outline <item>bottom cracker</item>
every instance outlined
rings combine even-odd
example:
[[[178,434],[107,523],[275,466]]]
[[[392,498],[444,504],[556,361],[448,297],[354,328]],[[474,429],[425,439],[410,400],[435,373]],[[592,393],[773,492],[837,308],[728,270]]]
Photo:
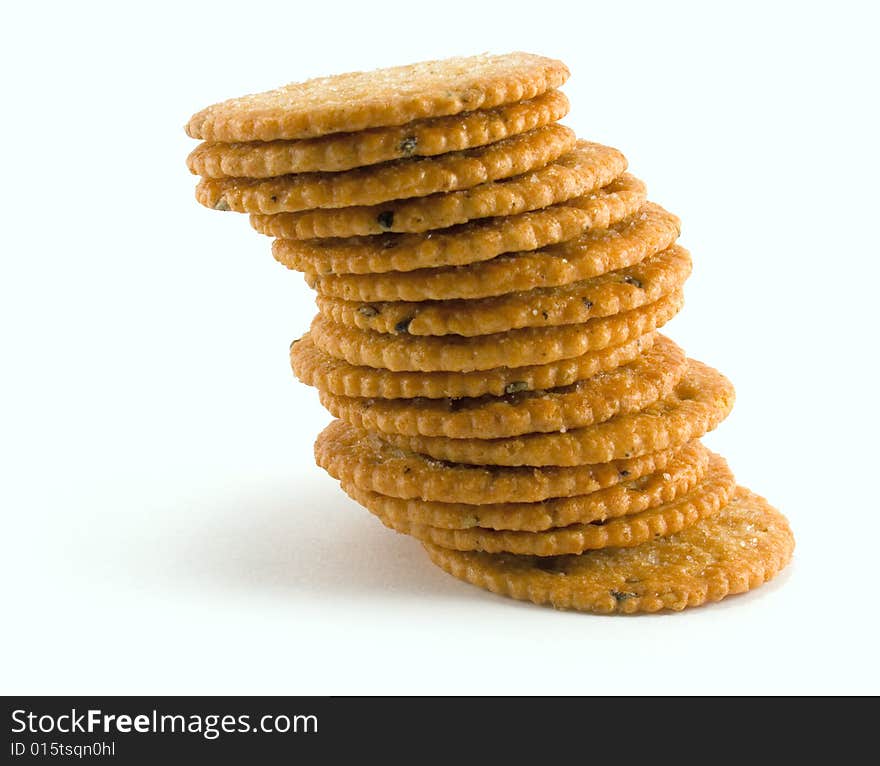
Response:
[[[740,486],[731,502],[715,515],[671,537],[657,538],[635,548],[613,548],[582,554],[547,558],[450,550],[423,542],[432,561],[453,576],[502,595],[558,608],[600,613],[634,613],[684,609],[754,589],[775,576],[789,562],[796,544],[786,518],[763,498]]]

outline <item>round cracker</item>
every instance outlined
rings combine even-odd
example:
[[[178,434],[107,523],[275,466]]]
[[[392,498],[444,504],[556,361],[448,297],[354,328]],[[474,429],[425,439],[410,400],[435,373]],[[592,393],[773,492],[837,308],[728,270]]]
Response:
[[[476,527],[454,530],[415,524],[385,514],[379,503],[367,508],[388,527],[428,543],[455,550],[542,556],[558,556],[611,547],[635,547],[657,538],[675,534],[718,512],[730,499],[735,489],[735,478],[722,457],[712,454],[705,478],[688,493],[668,503],[629,515],[620,516],[603,522],[579,523],[538,532],[524,531],[490,530]],[[356,500],[357,490],[343,486]]]
[[[539,432],[550,432],[593,425],[624,413],[639,411],[670,394],[687,368],[687,359],[683,350],[668,338],[662,337],[650,349],[628,365],[558,389],[516,393],[500,397],[489,396],[460,399],[388,399],[344,397],[320,391],[321,404],[335,417],[363,429],[401,435],[445,436],[451,438],[499,438]]]
[[[698,438],[716,427],[731,411],[735,397],[733,385],[718,371],[700,362],[690,359],[686,373],[669,396],[635,413],[622,414],[602,423],[565,432],[528,434],[522,436],[497,439],[452,439],[444,437],[385,435],[385,439],[395,446],[427,455],[438,460],[481,465],[557,465],[566,466],[607,462],[676,447]]]
[[[526,328],[476,337],[450,336],[412,336],[402,333],[397,335],[377,333],[339,325],[318,314],[312,322],[311,336],[317,346],[329,354],[358,366],[367,366],[395,371],[438,371],[467,372],[504,366],[517,367],[542,364],[579,356],[594,350],[620,345],[657,329],[674,316],[684,303],[680,290],[649,305],[616,315],[594,319],[582,324],[553,327]]]
[[[316,301],[320,313],[337,324],[383,333],[395,333],[404,327],[409,335],[424,336],[455,335],[469,337],[496,333],[527,327],[545,327],[584,323],[592,319],[629,311],[655,302],[682,289],[692,267],[690,253],[682,247],[675,245],[649,256],[634,266],[568,285],[514,292],[496,297],[434,301],[348,301],[317,294]]]
[[[308,138],[332,133],[364,130],[373,127],[398,125],[426,118],[450,115],[526,100],[563,85],[570,72],[563,62],[532,54],[517,52],[501,55],[481,55],[423,62],[365,72],[354,72],[312,79],[264,92],[232,99],[209,106],[192,116],[185,128],[190,137],[210,141],[265,141]]]
[[[238,177],[265,178],[295,173],[336,172],[412,157],[428,157],[490,144],[552,123],[563,118],[569,110],[568,98],[560,91],[554,90],[530,100],[459,115],[423,120],[400,126],[375,128],[352,133],[342,133],[295,141],[256,141],[232,143],[203,142],[186,159],[191,173],[210,178]]]
[[[405,525],[424,526],[448,530],[480,529],[537,532],[578,524],[588,524],[633,514],[668,503],[688,493],[703,480],[709,461],[709,451],[697,442],[675,455],[663,469],[632,480],[623,480],[612,486],[581,495],[546,499],[539,502],[513,502],[485,504],[426,501],[415,498],[397,498],[361,488],[351,482],[343,482],[343,488],[355,500],[369,509],[387,518],[395,528]]]
[[[390,201],[461,190],[520,175],[548,165],[573,148],[576,139],[572,130],[560,125],[550,125],[482,147],[426,158],[403,159],[379,165],[335,173],[325,172],[294,174],[262,179],[240,178],[203,178],[196,187],[196,199],[204,206],[218,210],[265,214],[273,214],[325,208],[331,209],[380,204]]]
[[[713,516],[672,536],[657,538],[635,548],[610,548],[577,556],[541,557],[454,551],[429,544],[424,545],[432,561],[453,576],[501,595],[558,608],[605,614],[678,611],[755,589],[775,576],[790,560],[796,543],[786,518],[763,498],[739,486],[732,501]]]
[[[490,260],[465,266],[418,270],[404,273],[323,275],[306,273],[306,282],[323,296],[361,302],[443,300],[484,298],[541,288],[562,286],[594,278],[606,273],[630,267],[673,245],[680,232],[680,219],[656,204],[646,203],[636,214],[606,230],[590,230],[575,239],[535,251],[506,254]]]
[[[316,463],[335,478],[361,488],[397,498],[468,504],[535,503],[551,498],[590,494],[626,482],[636,481],[654,472],[666,470],[678,455],[686,455],[688,460],[696,460],[696,452],[702,448],[697,442],[647,455],[602,464],[570,466],[518,467],[467,465],[435,460],[427,456],[398,448],[376,435],[335,420],[318,435],[314,448]]]
[[[655,340],[655,332],[640,336],[620,345],[592,351],[576,357],[540,365],[521,367],[500,367],[489,370],[466,373],[456,372],[398,372],[350,364],[344,360],[335,358],[318,348],[308,332],[302,338],[291,343],[290,360],[295,375],[303,382],[334,394],[351,397],[374,397],[386,399],[406,399],[418,397],[433,399],[508,395],[522,392],[562,387],[629,363],[651,348]]]
[[[361,237],[313,239],[301,240],[288,238],[290,234],[281,216],[265,216],[258,219],[268,225],[260,232],[277,237],[272,246],[273,257],[288,268],[318,274],[358,274],[412,271],[418,269],[465,265],[491,259],[503,253],[533,250],[576,238],[589,229],[606,229],[636,212],[646,201],[646,188],[643,182],[626,173],[597,191],[542,209],[509,216],[480,219],[441,230],[420,234],[386,234]]]
[[[526,174],[479,185],[468,189],[388,202],[378,205],[309,210],[293,213],[279,213],[272,216],[251,214],[251,224],[259,231],[283,229],[288,237],[299,239],[362,236],[391,232],[423,232],[450,227],[475,219],[514,215],[539,209],[594,192],[610,183],[626,170],[626,159],[618,150],[584,141],[578,141],[576,148],[549,165]]]

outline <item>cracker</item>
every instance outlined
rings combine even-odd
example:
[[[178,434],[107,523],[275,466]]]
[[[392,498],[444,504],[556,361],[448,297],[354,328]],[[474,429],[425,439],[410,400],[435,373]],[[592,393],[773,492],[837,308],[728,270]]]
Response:
[[[360,237],[301,240],[284,238],[274,240],[272,248],[273,256],[287,268],[319,274],[357,274],[411,271],[417,269],[464,265],[491,259],[503,253],[532,250],[576,238],[588,229],[605,229],[633,214],[646,200],[646,186],[630,174],[624,174],[599,190],[544,209],[508,216],[476,220],[446,229],[422,234],[386,234]],[[285,238],[289,233],[281,224],[284,219],[279,216],[265,216],[259,219],[272,225],[262,233]]]
[[[629,363],[652,346],[656,336],[652,333],[638,337],[621,345],[586,353],[580,356],[547,364],[513,368],[504,367],[467,373],[427,372],[398,372],[354,365],[331,356],[318,348],[307,334],[290,345],[290,359],[294,373],[303,382],[336,395],[354,397],[375,397],[389,399],[421,397],[431,399],[489,396],[500,396],[521,392],[562,387]]]
[[[423,120],[401,126],[375,128],[359,132],[335,134],[297,141],[256,141],[240,143],[201,143],[186,159],[191,173],[210,178],[238,177],[265,178],[289,174],[325,171],[337,172],[409,157],[428,157],[490,144],[556,122],[567,114],[570,102],[562,92],[553,90],[527,101],[503,105],[489,110],[480,110],[459,115]]]
[[[522,555],[549,556],[580,554],[585,551],[611,547],[635,547],[656,538],[675,534],[716,513],[729,501],[735,489],[735,478],[723,459],[713,453],[705,479],[688,494],[669,503],[630,515],[614,518],[604,522],[571,525],[539,532],[490,530],[474,527],[462,530],[453,530],[413,524],[387,516],[377,502],[368,508],[388,527],[431,544],[460,551],[484,551],[488,553],[510,553]],[[350,494],[358,501],[357,490],[351,489]]]
[[[385,439],[395,446],[424,454],[439,460],[481,465],[556,465],[565,466],[607,462],[677,447],[700,437],[717,426],[731,411],[735,396],[732,384],[718,371],[695,360],[689,360],[688,370],[671,395],[639,412],[620,415],[599,424],[566,432],[532,434],[502,439],[451,439],[443,437],[384,435]]]
[[[528,467],[476,466],[434,460],[424,455],[396,448],[378,436],[336,420],[324,429],[315,442],[316,463],[335,478],[360,488],[393,497],[450,503],[483,504],[539,502],[551,498],[590,494],[626,482],[633,482],[655,472],[667,470],[679,455],[689,461],[696,461],[701,447],[698,442],[648,455],[596,465]]]
[[[482,529],[539,532],[575,524],[589,524],[638,513],[671,502],[693,490],[704,478],[709,461],[710,452],[696,442],[693,448],[677,454],[664,469],[633,480],[622,481],[613,486],[583,495],[546,499],[540,502],[512,502],[488,504],[450,503],[397,498],[362,489],[349,482],[343,482],[344,489],[357,502],[387,519],[397,530],[406,525],[425,526],[447,530]]]
[[[623,413],[636,412],[669,395],[685,371],[687,362],[684,351],[667,338],[660,338],[651,349],[628,365],[558,389],[514,393],[500,397],[488,396],[466,399],[397,399],[351,398],[320,391],[321,402],[332,415],[363,429],[401,435],[445,436],[451,438],[498,438],[538,432],[550,432],[593,425]]]
[[[731,502],[710,518],[670,537],[660,537],[634,548],[611,548],[575,556],[570,555],[552,558],[454,551],[429,544],[424,545],[432,561],[451,575],[501,595],[563,609],[602,613],[624,613],[677,611],[755,589],[772,578],[790,561],[796,543],[786,519],[763,498],[740,486]]]
[[[206,207],[227,211],[269,214],[327,208],[343,208],[351,206],[376,205],[390,201],[464,189],[523,174],[548,165],[573,148],[576,139],[572,130],[560,125],[549,125],[483,147],[426,158],[403,159],[379,165],[335,173],[325,172],[294,174],[262,179],[238,178],[202,179],[196,187],[196,199]]]
[[[528,53],[517,52],[503,55],[483,55],[453,58],[363,72],[354,72],[293,83],[277,89],[220,102],[198,112],[187,122],[186,131],[190,137],[210,141],[265,141],[308,138],[332,133],[364,130],[372,127],[401,125],[415,120],[457,114],[530,99],[563,84],[570,73],[562,62]]]
[[[528,328],[470,338],[458,336],[411,336],[401,332],[397,335],[377,333],[338,325],[319,315],[312,322],[311,337],[316,345],[331,356],[343,359],[353,365],[380,368],[395,371],[425,371],[469,372],[477,370],[488,370],[503,366],[516,367],[546,364],[583,355],[588,352],[622,344],[657,329],[676,314],[684,301],[680,291],[651,304],[609,317],[598,318],[582,324],[553,327]]]
[[[309,210],[295,213],[281,213],[270,216],[251,214],[251,224],[259,231],[283,229],[288,237],[300,239],[373,235],[389,232],[422,232],[450,227],[475,219],[514,215],[542,208],[591,193],[610,183],[626,170],[626,160],[618,150],[579,140],[576,148],[545,167],[526,174],[479,185],[470,189],[388,202],[378,205]]]
[[[322,295],[350,301],[415,301],[483,298],[543,287],[561,286],[597,277],[608,272],[632,266],[673,244],[681,231],[679,219],[659,206],[647,202],[636,214],[606,230],[589,230],[576,239],[536,251],[503,255],[491,260],[460,267],[451,267],[385,274],[306,275],[307,283]]]
[[[595,278],[558,287],[542,288],[495,297],[422,302],[373,302],[351,301],[317,295],[316,300],[320,313],[337,324],[391,334],[404,325],[409,335],[446,335],[477,336],[526,327],[544,327],[583,323],[592,319],[628,311],[655,302],[665,296],[680,290],[691,272],[691,255],[682,247],[674,245],[631,267],[608,273]]]

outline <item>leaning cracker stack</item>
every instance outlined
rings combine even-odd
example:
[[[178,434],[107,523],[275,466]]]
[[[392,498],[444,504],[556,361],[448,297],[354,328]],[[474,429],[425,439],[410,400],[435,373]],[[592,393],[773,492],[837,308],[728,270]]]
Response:
[[[584,611],[626,613],[681,609],[752,589],[773,577],[791,558],[794,540],[785,518],[758,495],[738,486],[726,461],[698,441],[728,415],[734,402],[733,386],[718,371],[688,356],[659,329],[682,308],[682,287],[691,270],[690,253],[678,244],[679,219],[651,201],[619,151],[578,138],[559,122],[570,106],[559,89],[570,73],[560,61],[521,53],[453,59],[317,79],[214,105],[192,116],[186,132],[202,142],[188,157],[189,168],[201,177],[196,199],[212,209],[248,213],[254,229],[273,238],[273,257],[301,273],[317,294],[318,313],[307,333],[289,348],[296,377],[319,390],[321,403],[337,418],[316,440],[315,457],[348,494],[391,528],[421,540],[432,562],[458,578],[514,598]]]

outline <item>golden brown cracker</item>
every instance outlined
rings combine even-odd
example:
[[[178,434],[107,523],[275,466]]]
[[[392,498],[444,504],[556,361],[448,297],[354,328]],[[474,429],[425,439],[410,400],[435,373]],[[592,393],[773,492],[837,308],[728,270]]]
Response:
[[[204,206],[217,210],[265,214],[273,214],[325,208],[340,208],[381,204],[389,201],[460,190],[523,174],[546,166],[574,147],[575,139],[573,131],[561,125],[550,125],[482,147],[426,158],[403,159],[368,167],[339,172],[323,172],[292,174],[269,178],[203,178],[196,187],[196,199]]]
[[[408,334],[421,336],[456,335],[471,337],[527,327],[544,327],[583,323],[595,318],[626,312],[654,302],[681,289],[691,272],[691,260],[689,252],[676,244],[630,267],[560,287],[540,288],[488,298],[423,301],[368,302],[350,301],[318,295],[315,300],[321,314],[338,324],[384,333],[395,333],[398,327],[405,326]]]
[[[546,499],[539,502],[512,502],[488,504],[454,503],[397,498],[363,489],[352,483],[343,481],[344,490],[359,503],[387,518],[396,529],[404,525],[424,526],[449,530],[481,529],[537,532],[578,524],[588,524],[637,513],[671,502],[693,490],[704,478],[709,461],[709,451],[697,442],[674,456],[665,469],[631,480],[623,480],[614,485],[588,494]]]
[[[594,319],[582,324],[512,330],[507,332],[473,337],[451,336],[409,336],[401,325],[397,334],[384,334],[347,327],[334,323],[318,314],[313,321],[310,334],[314,343],[325,352],[357,366],[366,366],[396,371],[437,371],[466,372],[492,369],[503,366],[516,367],[546,364],[583,355],[588,352],[619,345],[656,330],[677,313],[683,303],[683,295],[678,292],[646,306],[616,315]]]
[[[380,205],[308,210],[295,213],[279,213],[272,216],[251,214],[251,224],[259,231],[284,230],[287,237],[298,239],[363,236],[392,232],[422,232],[454,226],[475,219],[514,215],[542,208],[585,195],[606,186],[626,170],[626,160],[618,150],[579,140],[576,149],[567,153],[551,164],[529,173],[475,186],[469,189],[387,202]]]
[[[401,125],[415,120],[457,114],[530,99],[563,84],[570,74],[563,62],[527,53],[518,52],[502,55],[483,55],[453,58],[362,72],[353,72],[288,84],[278,89],[232,99],[212,105],[195,114],[185,126],[189,137],[210,141],[266,141],[309,138],[333,133],[357,131],[375,127]]]
[[[630,267],[673,245],[679,234],[680,224],[678,218],[656,205],[648,203],[633,216],[607,230],[586,232],[576,239],[536,251],[503,255],[491,260],[458,267],[419,270],[404,273],[323,275],[306,273],[307,283],[323,295],[350,301],[416,301],[484,298],[539,288],[560,286],[594,278],[608,272]]]
[[[546,208],[516,215],[475,220],[446,229],[419,234],[382,234],[363,237],[312,239],[289,239],[281,216],[264,216],[259,220],[269,225],[262,233],[280,237],[273,242],[272,251],[276,260],[291,269],[319,274],[360,274],[411,271],[417,269],[464,265],[491,259],[503,253],[533,250],[579,237],[585,230],[608,228],[636,212],[646,200],[646,186],[630,174],[624,174],[599,190]]]
[[[491,439],[538,432],[550,432],[587,426],[602,422],[620,414],[639,411],[670,394],[688,366],[684,351],[666,337],[657,340],[653,347],[628,365],[558,389],[514,393],[506,396],[450,399],[389,399],[344,397],[320,391],[321,402],[332,415],[363,429],[394,434]]]
[[[305,140],[252,141],[233,143],[204,142],[194,149],[186,160],[192,174],[212,178],[236,177],[265,178],[295,173],[338,172],[410,157],[428,157],[490,144],[558,121],[568,113],[569,101],[561,91],[553,90],[526,101],[502,105],[493,109],[479,110],[458,115],[422,120],[399,126],[374,128],[358,132],[338,133]]]
[[[442,437],[383,435],[388,442],[403,449],[421,453],[439,460],[481,465],[534,466],[555,465],[566,466],[607,462],[677,447],[700,437],[717,426],[730,413],[735,397],[733,385],[718,371],[695,360],[689,360],[688,370],[671,395],[639,412],[620,415],[602,423],[565,432],[532,434],[500,439],[453,439]]]
[[[785,517],[758,495],[740,486],[731,502],[711,517],[670,537],[659,537],[634,548],[609,548],[584,554],[544,558],[539,557],[454,551],[429,544],[424,545],[433,562],[451,575],[501,595],[563,609],[602,613],[624,613],[677,611],[752,590],[773,578],[790,560],[796,543]]]
[[[314,448],[316,462],[335,478],[363,489],[398,498],[466,504],[533,503],[551,498],[590,494],[627,482],[638,481],[649,474],[667,470],[679,455],[690,461],[696,461],[701,447],[698,442],[652,454],[596,465],[529,467],[479,466],[438,461],[421,454],[397,448],[378,436],[335,420],[319,434]]]
[[[730,499],[735,489],[735,478],[722,457],[712,454],[706,476],[695,488],[685,495],[665,504],[629,515],[616,517],[603,522],[579,523],[538,532],[494,530],[472,527],[468,529],[447,529],[415,524],[384,513],[381,503],[353,488],[343,485],[343,489],[360,502],[362,497],[370,503],[366,507],[388,527],[431,544],[460,551],[483,551],[489,553],[511,553],[520,555],[557,556],[610,547],[635,547],[656,538],[672,535],[718,512]]]
[[[621,345],[586,353],[580,356],[547,364],[513,368],[505,367],[467,373],[445,372],[395,372],[370,367],[356,366],[335,358],[318,348],[307,334],[290,345],[290,359],[294,373],[303,382],[334,394],[351,397],[376,397],[386,399],[407,399],[419,397],[433,399],[508,395],[522,392],[562,387],[632,362],[640,354],[650,349],[655,341],[655,333],[637,337]]]

